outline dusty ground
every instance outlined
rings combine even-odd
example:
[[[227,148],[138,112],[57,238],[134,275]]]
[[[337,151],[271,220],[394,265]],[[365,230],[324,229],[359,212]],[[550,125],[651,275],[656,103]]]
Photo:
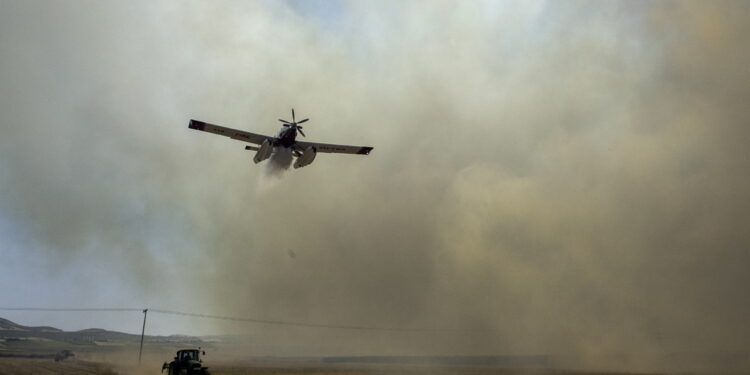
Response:
[[[0,359],[0,375],[44,375],[48,374],[75,375],[81,374],[102,375],[107,375],[118,374],[109,365],[102,364],[91,362],[72,360],[68,360],[61,362],[56,362],[51,359],[2,358]]]
[[[414,375],[441,374],[474,375],[575,375],[579,374],[590,375],[595,373],[588,373],[571,371],[483,368],[439,367],[399,365],[349,365],[310,363],[217,363],[209,366],[212,375],[391,375],[395,374]],[[160,374],[160,366],[153,364],[149,364],[142,367],[119,365],[114,365],[77,360],[69,360],[59,363],[49,359],[0,358],[0,375],[21,374],[37,374],[41,375],[52,374],[72,375],[77,374],[104,375],[153,375]]]

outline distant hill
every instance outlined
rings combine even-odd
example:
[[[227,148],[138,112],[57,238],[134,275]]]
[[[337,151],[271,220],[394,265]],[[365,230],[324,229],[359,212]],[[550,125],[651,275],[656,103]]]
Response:
[[[63,330],[52,327],[44,326],[35,327],[31,327],[20,325],[4,318],[0,318],[0,331],[13,331],[36,332],[63,332]]]
[[[75,331],[64,331],[57,328],[44,326],[38,327],[30,327],[24,326],[0,317],[0,339],[7,340],[36,338],[45,339],[76,344],[85,344],[97,342],[108,342],[131,343],[140,341],[140,335],[107,330],[98,328],[92,328]],[[180,335],[164,336],[154,336],[146,335],[143,341],[151,342],[199,343],[203,342],[199,337]]]

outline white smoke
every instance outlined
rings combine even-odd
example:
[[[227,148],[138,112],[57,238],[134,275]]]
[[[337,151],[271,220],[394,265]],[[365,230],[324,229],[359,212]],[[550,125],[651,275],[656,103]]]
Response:
[[[286,170],[288,170],[293,160],[292,150],[290,148],[282,147],[277,147],[269,159],[265,169],[265,176],[275,178],[280,178]]]
[[[117,305],[124,298],[174,309],[311,322],[382,326],[468,328],[473,333],[432,336],[352,332],[345,353],[549,353],[578,359],[583,364],[638,370],[655,353],[745,350],[750,333],[747,265],[750,261],[750,150],[747,146],[750,50],[746,47],[750,21],[747,2],[418,2],[331,2],[316,16],[287,2],[62,2],[6,1],[0,14],[0,203],[0,296],[28,294],[29,304],[57,301],[57,290],[73,290],[58,304]],[[320,155],[313,166],[286,176],[291,157],[278,152],[259,172],[235,141],[196,133],[186,127],[187,116],[267,134],[265,124],[287,114],[289,104],[312,110],[315,141],[376,146],[370,157]],[[315,329],[305,338],[293,331],[221,322],[214,327],[230,333],[243,328],[290,347],[309,348],[341,337],[342,333]],[[8,248],[17,248],[18,263],[8,262]],[[288,249],[308,255],[289,262]],[[69,283],[48,274],[77,275]],[[182,277],[183,269],[200,269],[191,278]],[[257,177],[260,195],[247,188]]]

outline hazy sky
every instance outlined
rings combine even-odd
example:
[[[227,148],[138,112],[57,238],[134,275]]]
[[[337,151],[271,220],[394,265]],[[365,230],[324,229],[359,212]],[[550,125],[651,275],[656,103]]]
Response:
[[[301,346],[316,340],[340,340],[356,353],[561,353],[592,362],[626,352],[625,362],[671,351],[741,350],[749,345],[750,283],[750,126],[750,7],[746,1],[486,1],[374,2],[352,1],[178,1],[0,1],[0,306],[141,307],[330,324],[471,329],[483,333],[428,336],[308,330],[301,332],[251,325],[153,315],[148,332],[195,334],[245,332]],[[312,121],[305,125],[306,140],[375,146],[370,157],[319,155],[312,165],[271,179],[239,142],[186,128],[190,118],[273,135],[291,107]],[[48,324],[67,329],[98,327],[135,332],[141,328],[139,313],[0,313],[24,324]]]

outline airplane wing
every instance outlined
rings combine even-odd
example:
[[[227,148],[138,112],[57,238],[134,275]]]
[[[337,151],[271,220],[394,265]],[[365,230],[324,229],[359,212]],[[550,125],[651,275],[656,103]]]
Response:
[[[342,145],[319,143],[313,142],[297,141],[296,144],[304,150],[311,146],[316,148],[317,152],[332,153],[357,154],[368,155],[373,148],[374,147],[360,146]]]
[[[228,128],[196,120],[191,119],[188,128],[203,131],[225,136],[235,139],[256,144],[262,144],[264,140],[268,139],[270,143],[276,138],[250,132]]]

